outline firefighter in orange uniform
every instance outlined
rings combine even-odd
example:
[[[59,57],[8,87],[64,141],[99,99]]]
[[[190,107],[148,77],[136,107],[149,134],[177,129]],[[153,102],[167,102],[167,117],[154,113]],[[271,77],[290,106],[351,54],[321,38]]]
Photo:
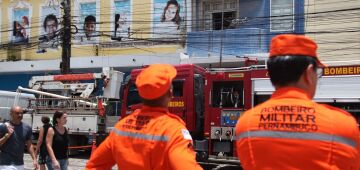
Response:
[[[154,64],[146,68],[137,76],[136,85],[143,102],[143,107],[135,111],[131,114],[117,123],[114,129],[102,144],[96,150],[92,155],[86,166],[86,170],[97,170],[110,169],[115,163],[120,169],[139,170],[195,170],[202,169],[195,159],[195,153],[192,148],[192,139],[188,130],[186,129],[185,124],[178,116],[169,113],[167,106],[172,97],[172,81],[175,77],[177,73],[176,69],[172,66],[167,64]]]
[[[314,96],[319,76],[324,66],[317,57],[317,45],[313,40],[301,35],[282,34],[274,37],[271,42],[270,49],[270,57],[267,63],[268,70],[271,81],[276,90],[269,100],[244,113],[240,118],[236,126],[237,144],[237,153],[244,170],[277,169],[294,169],[319,170],[323,169],[330,170],[359,170],[360,166],[360,157],[359,130],[355,119],[346,111],[326,105],[313,102],[312,99]]]

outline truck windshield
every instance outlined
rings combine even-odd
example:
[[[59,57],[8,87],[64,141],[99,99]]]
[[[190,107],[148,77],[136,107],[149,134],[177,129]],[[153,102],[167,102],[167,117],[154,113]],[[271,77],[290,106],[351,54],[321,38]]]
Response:
[[[121,108],[121,102],[117,101],[108,101],[106,106],[105,108],[107,117],[108,116],[120,116],[120,113],[119,108]]]
[[[215,82],[213,83],[212,92],[212,107],[232,107],[234,108],[243,107],[244,103],[243,96],[243,81],[228,81],[226,82],[222,81],[220,82]]]

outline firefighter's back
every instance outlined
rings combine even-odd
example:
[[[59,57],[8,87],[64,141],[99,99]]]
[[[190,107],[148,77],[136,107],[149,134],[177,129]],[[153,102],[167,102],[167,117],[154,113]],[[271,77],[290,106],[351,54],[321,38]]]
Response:
[[[245,169],[345,169],[354,169],[359,166],[360,162],[359,147],[359,131],[357,128],[355,119],[347,112],[325,105],[318,104],[308,99],[305,93],[298,89],[294,88],[284,88],[276,91],[270,100],[247,112],[240,119],[237,126],[237,134],[239,137],[237,144],[237,149],[239,157]]]
[[[168,104],[173,96],[173,89],[171,84],[172,80],[176,75],[176,70],[173,66],[165,64],[153,64],[142,71],[135,81],[140,95],[142,99],[143,106],[118,122],[109,136],[94,153],[87,164],[86,169],[105,169],[109,168],[116,163],[120,169],[134,169],[144,170],[151,169],[168,170],[172,169],[177,170],[193,170],[202,169],[197,163],[195,159],[195,153],[193,149],[191,136],[184,123],[180,118],[168,112]]]

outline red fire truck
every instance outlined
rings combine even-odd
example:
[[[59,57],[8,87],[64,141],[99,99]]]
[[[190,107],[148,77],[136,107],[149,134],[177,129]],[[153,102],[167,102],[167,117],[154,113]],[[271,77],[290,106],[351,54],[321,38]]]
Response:
[[[177,69],[177,75],[173,82],[173,93],[174,97],[169,104],[169,111],[177,115],[183,119],[187,123],[187,128],[191,131],[194,136],[199,136],[203,135],[204,111],[204,91],[205,69],[195,65],[188,64],[184,65],[179,65],[174,67]],[[135,84],[136,76],[140,73],[141,69],[132,70],[131,75],[125,80],[123,100],[122,108],[121,112],[123,117],[131,113],[134,109],[139,108],[141,102]]]
[[[234,128],[241,114],[252,107],[269,99],[274,89],[269,79],[265,66],[253,66],[241,68],[234,68],[204,69],[198,66],[186,64],[174,66],[178,70],[178,74],[173,82],[174,90],[174,98],[169,104],[169,110],[184,119],[193,137],[195,150],[197,151],[198,160],[202,161],[207,160],[213,162],[235,164],[239,163],[236,157],[235,141],[236,137]],[[314,100],[318,102],[328,104],[342,108],[352,113],[359,122],[360,120],[360,90],[356,90],[360,85],[360,66],[345,66],[343,67],[331,67],[324,69],[324,76],[319,79],[317,91]],[[125,81],[123,102],[122,109],[122,117],[131,113],[132,109],[138,108],[140,102],[134,82],[141,69],[132,70],[129,80]]]
[[[250,67],[235,69],[219,69],[207,70],[196,65],[186,64],[174,66],[179,73],[173,82],[173,87],[174,97],[169,104],[169,111],[179,116],[185,121],[194,141],[194,147],[197,152],[199,161],[209,160],[221,164],[226,163],[231,165],[240,163],[235,157],[234,146],[235,137],[234,127],[239,117],[243,111],[252,107],[251,98],[251,71],[254,67]],[[125,82],[123,89],[122,117],[129,115],[134,109],[141,108],[140,99],[134,83],[137,75],[140,73],[141,69],[134,69]]]
[[[257,68],[255,67],[243,67],[245,68],[225,69],[222,68],[218,69],[209,69],[206,74],[205,97],[205,127],[204,132],[208,138],[206,145],[208,146],[207,150],[202,150],[202,154],[206,154],[213,158],[225,157],[226,158],[233,158],[236,156],[235,147],[235,126],[238,119],[244,111],[249,109],[253,106],[252,99],[252,87],[251,78],[255,72],[259,74],[266,71],[264,69],[260,70],[262,67]]]
[[[205,97],[205,114],[204,133],[207,137],[204,145],[208,145],[208,150],[199,148],[195,148],[207,156],[218,158],[221,156],[229,158],[236,156],[234,138],[235,140],[235,126],[239,117],[246,110],[269,99],[274,89],[271,83],[265,66],[253,66],[251,67],[238,68],[232,69],[228,68],[212,69],[207,70],[206,75],[204,95]],[[360,121],[360,90],[357,89],[360,87],[360,66],[339,66],[337,67],[328,67],[323,70],[323,75],[318,82],[316,94],[314,98],[315,102],[323,103],[339,107],[351,113],[359,123]]]

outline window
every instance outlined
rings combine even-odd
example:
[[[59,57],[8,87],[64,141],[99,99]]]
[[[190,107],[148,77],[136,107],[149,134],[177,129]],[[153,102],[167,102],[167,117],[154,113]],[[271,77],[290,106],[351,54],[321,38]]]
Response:
[[[108,101],[106,106],[105,107],[106,115],[109,116],[120,116],[119,108],[121,108],[121,102],[117,101]]]
[[[127,99],[127,107],[129,107],[129,106],[141,103],[141,99],[138,93],[138,91],[135,85],[136,84],[131,84],[129,88]]]
[[[229,12],[224,12],[214,13],[212,14],[213,22],[213,30],[218,30],[229,29],[233,19],[235,19],[236,15],[236,11],[233,11]]]
[[[183,81],[175,80],[172,82],[173,88],[173,96],[176,97],[182,97],[183,95],[183,83],[184,83]]]
[[[202,19],[203,17],[202,24],[204,30],[216,30],[227,29],[231,28],[231,22],[235,19],[236,19],[238,11],[239,11],[237,3],[237,1],[233,0],[224,0],[222,1],[205,1],[203,4],[203,14]]]
[[[270,22],[270,30],[273,31],[290,31],[294,30],[294,1],[292,0],[271,0],[271,4],[270,17],[271,15]]]

